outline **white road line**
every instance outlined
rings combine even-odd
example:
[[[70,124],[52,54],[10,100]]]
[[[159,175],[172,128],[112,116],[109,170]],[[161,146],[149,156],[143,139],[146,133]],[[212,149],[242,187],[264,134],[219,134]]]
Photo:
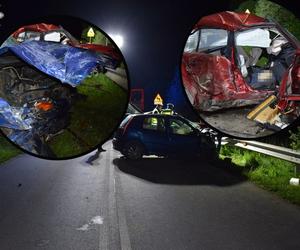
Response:
[[[125,211],[122,205],[123,204],[124,204],[122,200],[122,190],[121,186],[120,179],[116,179],[116,175],[118,175],[115,170],[115,166],[112,164],[111,174],[112,176],[114,188],[114,195],[116,203],[117,209],[117,214],[119,229],[120,241],[121,249],[124,250],[131,250],[131,244],[127,224]],[[110,150],[113,151],[113,149]]]
[[[109,190],[107,186],[109,185],[109,180],[108,180],[104,182],[104,186],[102,191],[103,193],[103,198],[101,201],[107,202],[107,204],[99,204],[103,211],[102,211],[105,216],[105,220],[104,227],[98,232],[100,233],[99,238],[99,250],[109,250],[110,227],[110,221],[109,210],[110,208],[108,204],[109,202],[109,198],[108,194]],[[105,179],[109,177],[108,172],[109,167],[110,169],[110,160],[111,156],[109,151],[106,146],[107,144],[106,142],[102,147],[108,151],[102,153],[101,156],[104,158],[101,158],[100,163],[98,167],[105,168],[103,172],[101,173],[104,174]]]

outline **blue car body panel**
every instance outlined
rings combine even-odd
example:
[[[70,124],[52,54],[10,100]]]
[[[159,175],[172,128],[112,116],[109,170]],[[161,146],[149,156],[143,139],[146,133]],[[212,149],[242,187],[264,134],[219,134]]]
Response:
[[[212,141],[206,136],[201,134],[197,129],[193,128],[194,133],[188,135],[184,135],[172,134],[170,126],[170,119],[174,119],[182,121],[187,124],[189,123],[188,120],[179,116],[170,116],[166,115],[164,116],[147,114],[141,114],[137,115],[132,115],[132,119],[127,121],[127,125],[123,124],[123,128],[120,127],[115,134],[113,141],[113,145],[115,149],[121,152],[125,146],[128,142],[137,141],[143,145],[145,151],[144,154],[147,155],[151,154],[160,155],[178,155],[176,154],[185,155],[196,155],[202,150],[209,145],[213,149],[215,146],[214,141]],[[142,127],[143,121],[146,117],[160,117],[165,120],[165,131],[161,131],[145,129]]]
[[[87,77],[97,65],[105,65],[107,59],[97,53],[87,50],[53,42],[37,41],[26,41],[19,44],[13,44],[6,47],[2,47],[0,50],[0,55],[8,51],[12,51],[15,55],[44,73],[57,79],[64,83],[70,84],[74,87]]]

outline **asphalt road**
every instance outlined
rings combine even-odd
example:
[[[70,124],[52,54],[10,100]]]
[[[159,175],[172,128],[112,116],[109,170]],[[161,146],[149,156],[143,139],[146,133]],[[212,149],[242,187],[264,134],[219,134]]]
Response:
[[[199,114],[205,121],[213,127],[226,134],[243,138],[256,138],[265,136],[270,135],[275,133],[275,131],[264,128],[258,125],[258,123],[247,118],[248,113],[250,113],[256,106],[245,107],[228,109],[221,110],[213,112],[208,112]]]
[[[135,162],[129,162],[121,158],[118,152],[114,151],[110,142],[103,146],[107,151],[91,166],[85,163],[89,156],[65,161],[50,161],[38,159],[27,155],[22,155],[0,166],[0,250],[13,249],[78,249],[82,250],[95,249],[203,249],[300,249],[299,227],[300,223],[300,208],[284,201],[237,176],[224,170],[228,165],[219,163],[217,168],[203,161],[150,158]]]

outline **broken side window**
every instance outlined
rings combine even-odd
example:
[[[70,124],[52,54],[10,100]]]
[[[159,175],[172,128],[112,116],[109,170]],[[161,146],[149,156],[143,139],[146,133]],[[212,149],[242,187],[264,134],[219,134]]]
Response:
[[[61,38],[61,34],[58,32],[50,32],[44,35],[44,40],[47,41],[56,42],[60,42]]]
[[[269,57],[267,53],[267,50],[270,46],[272,39],[270,38],[271,36],[269,29],[263,28],[254,28],[252,29],[236,32],[235,37],[235,42],[237,54],[237,58],[242,75],[250,86],[255,89],[275,89],[275,77],[273,72],[268,65],[269,65]]]
[[[236,32],[235,37],[236,46],[248,46],[265,48],[269,47],[271,42],[269,30],[260,28],[254,28],[256,29],[252,29],[239,32]]]
[[[198,30],[194,32],[192,32],[192,34],[188,37],[184,50],[184,52],[194,52],[198,49],[197,48],[199,37],[199,33],[200,31]]]
[[[199,47],[199,51],[203,51],[220,47],[223,47],[227,45],[228,35],[228,31],[221,29],[201,29],[201,33]]]
[[[262,56],[264,50],[270,46],[271,41],[270,37],[270,33],[268,29],[256,28],[253,29],[245,30],[235,33],[235,42],[237,54],[237,59],[239,63],[239,67],[244,78],[248,76],[248,68],[251,66],[259,66],[264,67],[267,63],[267,57]]]
[[[40,33],[38,32],[28,31],[24,31],[26,32],[22,32],[18,35],[17,40],[18,42],[22,42],[26,40],[40,40]]]

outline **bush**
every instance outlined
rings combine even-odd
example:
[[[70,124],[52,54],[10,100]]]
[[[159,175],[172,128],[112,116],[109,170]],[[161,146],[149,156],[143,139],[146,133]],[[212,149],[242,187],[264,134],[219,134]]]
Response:
[[[300,150],[300,127],[297,127],[297,131],[295,132],[291,132],[290,130],[290,140],[292,141],[291,144],[292,149],[296,150]]]
[[[242,2],[237,8],[236,11],[240,11],[244,12],[247,9],[249,9],[251,13],[255,14],[255,15],[276,21],[290,32],[299,40],[300,40],[300,20],[291,12],[278,4],[275,3],[271,1],[265,0],[260,0],[256,1],[250,0],[251,1],[246,1]]]
[[[255,10],[254,13],[259,16],[274,20],[276,21],[288,30],[296,37],[300,40],[300,22],[298,18],[291,12],[283,7],[277,4],[267,0],[258,0],[255,6]]]

